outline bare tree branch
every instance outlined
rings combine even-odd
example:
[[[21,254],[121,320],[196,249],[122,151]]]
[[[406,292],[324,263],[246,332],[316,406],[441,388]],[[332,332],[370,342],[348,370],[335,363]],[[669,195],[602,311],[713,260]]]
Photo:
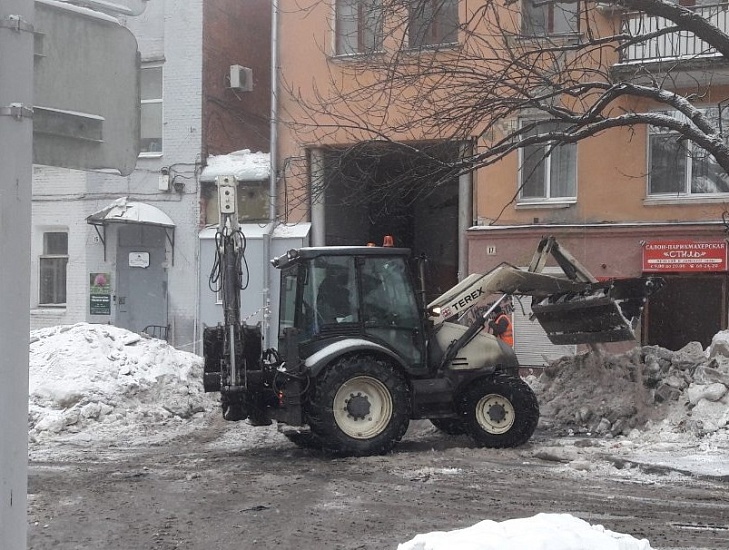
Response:
[[[539,0],[533,5],[579,6],[579,26],[563,34],[524,35],[522,8],[530,0],[484,0],[475,7],[469,2],[467,16],[458,23],[457,43],[422,40],[417,24],[434,30],[448,8],[450,0],[348,0],[375,11],[383,30],[373,38],[377,46],[339,58],[323,47],[330,71],[326,82],[283,82],[297,109],[285,118],[303,145],[325,144],[339,155],[343,181],[368,181],[371,185],[352,185],[351,201],[367,201],[387,195],[403,199],[403,183],[411,190],[408,199],[428,193],[461,174],[494,164],[520,149],[541,144],[551,147],[578,142],[610,129],[645,125],[670,131],[710,153],[722,169],[729,173],[729,148],[722,124],[694,102],[705,95],[705,87],[697,81],[691,90],[677,88],[671,81],[686,65],[710,53],[713,61],[729,58],[729,36],[698,11],[664,0],[611,0],[599,5],[572,0],[556,4],[551,0]],[[705,42],[701,52],[692,58],[660,59],[660,68],[623,62],[628,49],[679,32]],[[378,162],[393,151],[403,154],[410,164],[386,181],[374,176]],[[628,28],[624,18],[644,14],[665,20],[659,29]],[[457,156],[434,147],[434,143],[480,144],[477,148],[461,147]],[[418,10],[437,5],[429,22],[417,19]],[[368,158],[355,169],[344,165],[356,158]],[[429,174],[417,173],[418,164],[428,165]],[[654,107],[646,112],[646,101]]]

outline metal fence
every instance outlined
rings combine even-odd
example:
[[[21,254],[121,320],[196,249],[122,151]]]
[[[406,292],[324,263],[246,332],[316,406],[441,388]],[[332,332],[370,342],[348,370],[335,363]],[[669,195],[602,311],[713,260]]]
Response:
[[[710,57],[718,55],[716,51],[689,31],[680,31],[661,35],[644,40],[636,44],[628,45],[622,52],[621,63],[638,62],[644,62],[675,59],[690,59]],[[643,36],[670,27],[673,23],[663,18],[640,12],[630,12],[624,15],[622,25],[623,33],[633,37]],[[693,9],[725,33],[729,28],[729,18],[728,3],[697,6]]]

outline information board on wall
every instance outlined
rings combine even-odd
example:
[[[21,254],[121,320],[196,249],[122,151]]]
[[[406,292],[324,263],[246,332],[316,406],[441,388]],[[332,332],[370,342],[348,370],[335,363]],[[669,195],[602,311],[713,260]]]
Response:
[[[91,315],[111,315],[111,278],[110,273],[90,273],[90,283],[89,306]]]

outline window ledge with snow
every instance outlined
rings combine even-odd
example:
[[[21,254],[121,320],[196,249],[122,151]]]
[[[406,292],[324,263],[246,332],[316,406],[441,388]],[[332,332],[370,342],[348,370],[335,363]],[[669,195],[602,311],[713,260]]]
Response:
[[[646,197],[643,202],[644,206],[677,205],[683,205],[709,203],[724,203],[729,201],[729,193],[714,193],[710,194],[695,194],[691,195],[687,194],[655,195]]]
[[[568,208],[577,203],[576,199],[561,199],[559,200],[545,200],[525,201],[521,201],[516,204],[515,209],[519,210],[534,209],[540,209],[551,208],[555,209],[564,208]]]
[[[62,304],[41,304],[37,306],[38,307],[30,311],[31,315],[37,315],[54,314],[58,315],[65,314],[66,310],[66,303]]]

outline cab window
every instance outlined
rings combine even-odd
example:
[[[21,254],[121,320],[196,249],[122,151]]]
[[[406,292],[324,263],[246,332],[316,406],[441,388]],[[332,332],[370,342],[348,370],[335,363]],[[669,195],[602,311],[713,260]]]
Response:
[[[406,265],[402,258],[367,258],[362,265],[363,315],[365,325],[375,326],[380,325],[392,326],[411,329],[417,328],[419,323],[418,310],[408,273]]]

